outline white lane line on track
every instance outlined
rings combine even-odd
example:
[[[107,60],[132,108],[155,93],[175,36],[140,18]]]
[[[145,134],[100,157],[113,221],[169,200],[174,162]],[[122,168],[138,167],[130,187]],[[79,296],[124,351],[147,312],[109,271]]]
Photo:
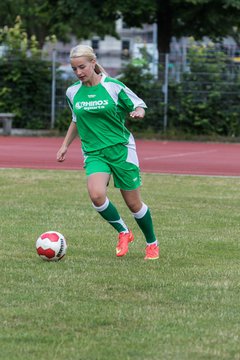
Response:
[[[190,172],[185,171],[179,172],[174,171],[166,172],[156,172],[156,169],[149,169],[151,170],[141,172],[144,174],[149,173],[150,173],[154,175],[161,176],[170,176],[195,177],[219,178],[228,178],[239,179],[240,181],[240,175],[233,175],[225,174],[227,175],[221,174],[201,174]]]
[[[205,154],[217,152],[216,148],[215,150],[211,150],[195,152],[179,153],[167,155],[147,157],[143,157],[144,160],[150,160],[159,159],[170,158],[179,157],[190,156],[194,155]]]

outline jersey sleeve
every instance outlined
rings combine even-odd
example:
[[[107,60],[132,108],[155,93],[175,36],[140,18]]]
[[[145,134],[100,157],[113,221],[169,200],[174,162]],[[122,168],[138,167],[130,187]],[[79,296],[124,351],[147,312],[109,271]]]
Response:
[[[69,96],[66,96],[66,100],[69,107],[71,111],[72,115],[72,121],[76,122],[76,116],[73,111],[73,105],[68,97]]]
[[[67,103],[69,106],[71,110],[72,114],[72,121],[76,122],[77,121],[76,116],[73,110],[73,100],[75,95],[80,88],[82,83],[78,82],[68,88],[66,92],[66,99]]]
[[[124,86],[119,93],[119,100],[124,107],[130,112],[137,108],[138,107],[147,108],[147,106],[145,102],[135,94],[132,90],[125,86]]]
[[[134,109],[138,107],[147,108],[147,106],[144,101],[140,98],[129,88],[127,86],[117,79],[111,78],[109,77],[103,76],[102,86],[104,86],[107,91],[114,101],[116,105],[120,106],[125,109],[126,112],[130,112],[134,110]]]

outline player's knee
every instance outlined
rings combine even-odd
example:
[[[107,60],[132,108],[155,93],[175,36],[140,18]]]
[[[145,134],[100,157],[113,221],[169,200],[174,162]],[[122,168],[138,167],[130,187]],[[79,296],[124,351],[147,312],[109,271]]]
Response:
[[[105,192],[102,192],[98,190],[97,191],[93,191],[90,193],[89,193],[92,203],[96,206],[100,206],[105,202],[106,196]]]
[[[141,209],[142,205],[143,204],[139,201],[128,201],[127,205],[130,210],[132,213],[136,213]]]

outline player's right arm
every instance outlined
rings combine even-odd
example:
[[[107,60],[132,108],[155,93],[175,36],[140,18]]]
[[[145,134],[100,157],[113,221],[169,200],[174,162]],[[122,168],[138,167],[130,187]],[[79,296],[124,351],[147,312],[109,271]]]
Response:
[[[77,127],[76,122],[72,121],[68,129],[67,133],[61,146],[57,153],[57,161],[61,162],[65,160],[68,148],[77,135]]]

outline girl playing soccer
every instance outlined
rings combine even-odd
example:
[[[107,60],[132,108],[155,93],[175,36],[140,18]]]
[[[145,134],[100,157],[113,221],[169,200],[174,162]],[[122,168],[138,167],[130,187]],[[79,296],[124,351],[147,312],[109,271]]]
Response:
[[[79,81],[68,88],[66,94],[68,103],[72,111],[72,120],[62,145],[57,154],[57,160],[62,163],[65,159],[68,148],[78,133],[80,137],[84,159],[84,166],[87,177],[87,189],[94,208],[105,220],[115,228],[118,233],[118,243],[116,247],[117,258],[126,255],[128,251],[128,244],[134,240],[133,234],[126,225],[113,204],[107,197],[107,186],[112,175],[114,186],[119,189],[125,202],[143,233],[146,240],[146,249],[145,260],[159,259],[159,246],[154,232],[152,220],[149,208],[141,199],[140,194],[141,177],[135,143],[133,136],[125,126],[125,119],[128,113],[132,118],[144,118],[146,104],[133,92],[121,82],[107,76],[105,70],[98,64],[92,48],[85,45],[78,45],[71,50],[70,55],[71,66]]]

